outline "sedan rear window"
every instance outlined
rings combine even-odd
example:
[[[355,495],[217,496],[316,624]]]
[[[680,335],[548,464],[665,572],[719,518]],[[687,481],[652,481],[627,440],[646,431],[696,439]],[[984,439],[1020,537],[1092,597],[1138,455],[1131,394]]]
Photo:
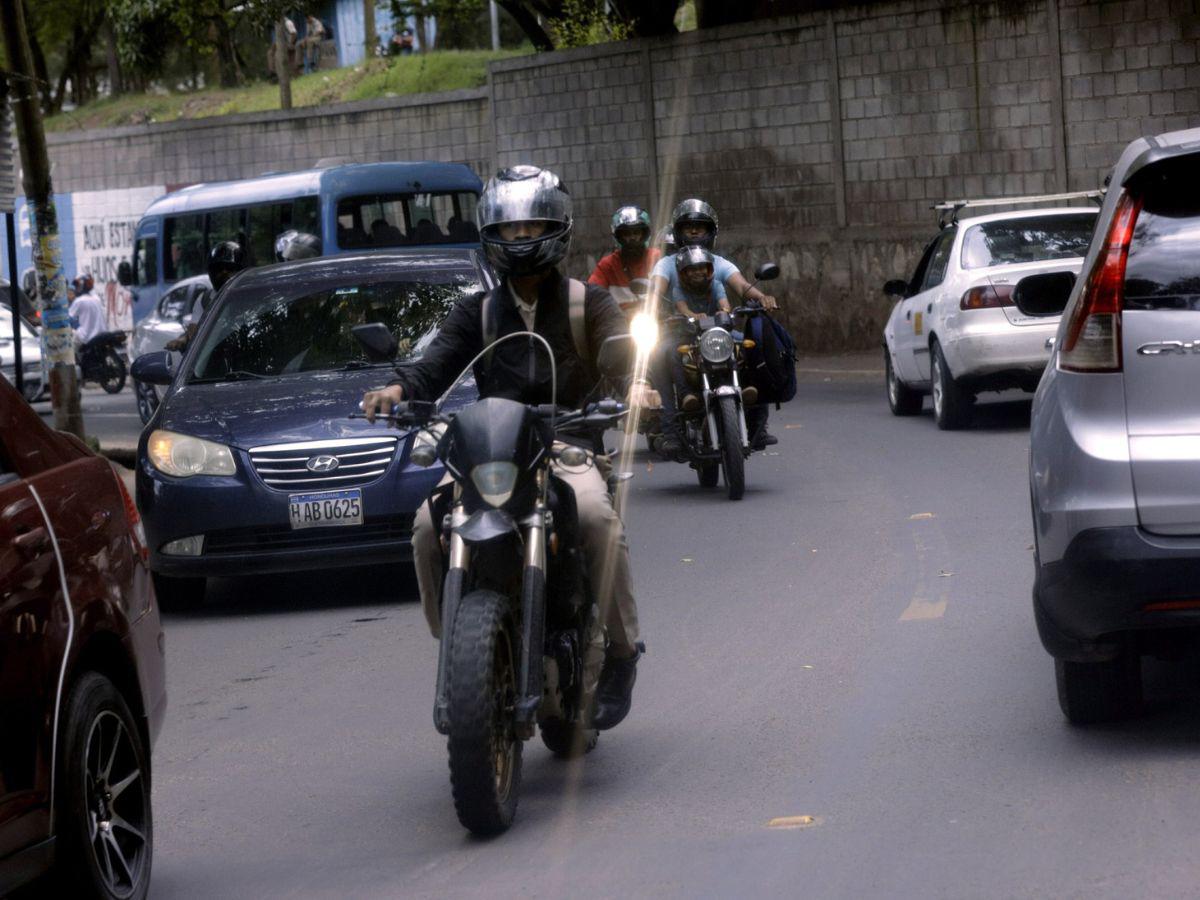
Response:
[[[1096,212],[1088,211],[1080,213],[1050,216],[1033,216],[980,223],[970,228],[964,238],[961,260],[964,269],[974,269],[1002,265],[1086,256],[1096,219]]]
[[[1126,265],[1125,309],[1200,311],[1200,189],[1195,185],[1193,173],[1187,173],[1189,177],[1181,180],[1168,180],[1154,185],[1144,196],[1142,209],[1137,219]]]
[[[351,329],[360,324],[383,323],[400,343],[396,360],[418,357],[431,340],[456,299],[482,289],[478,283],[465,279],[447,282],[374,282],[333,287],[291,296],[269,287],[256,294],[234,294],[221,304],[200,348],[189,381],[194,382],[274,377],[306,372],[338,370],[388,364],[370,362]]]

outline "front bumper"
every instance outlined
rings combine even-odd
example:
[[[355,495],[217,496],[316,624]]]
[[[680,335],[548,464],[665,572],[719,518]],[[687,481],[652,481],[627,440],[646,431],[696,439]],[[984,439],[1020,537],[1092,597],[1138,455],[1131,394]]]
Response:
[[[270,574],[402,562],[411,558],[411,527],[414,515],[441,478],[442,468],[425,469],[396,463],[375,481],[361,487],[364,516],[364,525],[291,530],[287,492],[267,488],[240,458],[238,475],[227,477],[196,476],[183,479],[163,475],[149,464],[143,448],[139,455],[137,470],[137,500],[144,520],[153,572],[172,577],[217,577]],[[160,551],[165,544],[191,535],[205,535],[203,552],[197,556],[168,555]]]
[[[1081,661],[1102,660],[1115,656],[1129,632],[1200,627],[1200,608],[1171,608],[1172,604],[1200,601],[1200,538],[1169,538],[1150,534],[1135,526],[1091,528],[1076,535],[1061,559],[1037,568],[1033,594],[1035,616],[1041,640],[1049,653],[1058,658]]]

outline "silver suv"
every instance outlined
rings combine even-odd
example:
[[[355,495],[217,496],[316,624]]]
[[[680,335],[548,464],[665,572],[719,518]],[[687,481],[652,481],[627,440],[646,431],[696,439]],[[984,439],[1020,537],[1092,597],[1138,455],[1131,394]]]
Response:
[[[1056,337],[1055,354],[1036,391],[1031,426],[1030,482],[1035,540],[1034,610],[1041,641],[1055,660],[1060,705],[1070,722],[1104,721],[1137,712],[1141,703],[1141,655],[1171,655],[1200,633],[1200,128],[1136,140],[1125,149],[1112,173],[1109,188],[1081,274],[1070,291]],[[1053,293],[1033,278],[1028,295]]]

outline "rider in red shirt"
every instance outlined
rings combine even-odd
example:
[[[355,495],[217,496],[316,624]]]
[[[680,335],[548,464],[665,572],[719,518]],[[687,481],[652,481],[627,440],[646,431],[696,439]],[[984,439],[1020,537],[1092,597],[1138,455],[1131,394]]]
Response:
[[[614,292],[613,288],[629,288],[632,282],[639,280],[647,282],[656,262],[661,258],[661,251],[650,246],[651,230],[650,218],[647,212],[637,206],[623,206],[615,212],[611,221],[611,230],[618,249],[603,257],[599,262],[589,278],[590,283],[608,288],[624,311],[630,314],[642,305],[641,299],[628,290]]]

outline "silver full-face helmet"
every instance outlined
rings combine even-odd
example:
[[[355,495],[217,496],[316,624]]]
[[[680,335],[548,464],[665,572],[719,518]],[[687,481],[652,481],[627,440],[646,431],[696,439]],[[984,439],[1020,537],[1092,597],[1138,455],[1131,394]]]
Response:
[[[481,242],[489,261],[495,270],[504,275],[525,275],[536,274],[556,265],[569,250],[572,228],[572,205],[570,196],[558,176],[551,172],[531,165],[522,165],[503,169],[490,179],[481,194],[477,208],[477,222]],[[506,241],[501,235],[501,225],[535,220],[546,224],[546,230],[539,237]]]
[[[687,199],[676,206],[671,217],[673,231],[676,243],[680,247],[697,244],[710,250],[714,248],[719,226],[718,219],[714,209],[707,203],[698,199]],[[685,224],[700,223],[708,229],[706,236],[698,240],[685,238],[682,230]]]
[[[650,217],[646,211],[636,206],[630,205],[619,208],[612,217],[610,228],[617,248],[643,251],[648,247],[652,233]],[[626,242],[621,240],[621,233],[627,234]]]

